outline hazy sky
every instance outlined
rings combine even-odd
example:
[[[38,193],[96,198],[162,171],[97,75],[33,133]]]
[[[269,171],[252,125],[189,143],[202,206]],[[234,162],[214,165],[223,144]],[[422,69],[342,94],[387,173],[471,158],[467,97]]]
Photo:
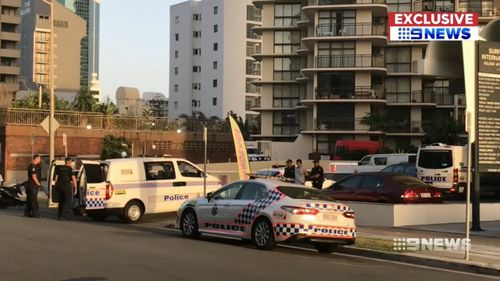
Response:
[[[103,0],[101,5],[100,56],[100,81],[104,96],[108,96],[114,100],[116,89],[120,86],[129,86],[138,88],[140,92],[153,91],[168,94],[169,30],[169,6],[184,1],[182,0]]]

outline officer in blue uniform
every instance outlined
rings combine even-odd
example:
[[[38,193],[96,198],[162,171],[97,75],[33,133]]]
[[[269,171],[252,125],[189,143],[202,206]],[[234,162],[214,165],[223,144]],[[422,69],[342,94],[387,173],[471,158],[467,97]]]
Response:
[[[39,212],[38,197],[38,192],[41,187],[41,170],[40,166],[41,158],[39,155],[33,155],[32,161],[27,170],[28,174],[28,181],[26,187],[27,201],[25,207],[24,216],[29,217],[40,218]]]

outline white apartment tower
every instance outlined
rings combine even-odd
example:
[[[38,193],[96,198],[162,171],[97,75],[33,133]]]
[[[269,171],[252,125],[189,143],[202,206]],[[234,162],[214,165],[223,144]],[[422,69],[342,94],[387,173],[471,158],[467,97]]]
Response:
[[[169,117],[174,118],[184,115],[192,116],[193,113],[201,112],[208,118],[214,116],[221,118],[225,118],[228,112],[232,111],[244,118],[255,120],[259,113],[249,110],[259,104],[260,96],[260,89],[251,83],[255,80],[260,79],[260,63],[251,56],[260,52],[261,37],[252,29],[261,25],[260,11],[253,6],[251,0],[190,0],[170,7],[170,62]]]

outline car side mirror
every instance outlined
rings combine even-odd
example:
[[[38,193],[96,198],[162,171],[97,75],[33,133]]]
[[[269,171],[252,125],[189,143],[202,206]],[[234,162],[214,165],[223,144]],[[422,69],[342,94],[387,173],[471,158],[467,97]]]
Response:
[[[209,203],[212,199],[213,195],[213,194],[214,193],[211,192],[207,193],[206,197]]]

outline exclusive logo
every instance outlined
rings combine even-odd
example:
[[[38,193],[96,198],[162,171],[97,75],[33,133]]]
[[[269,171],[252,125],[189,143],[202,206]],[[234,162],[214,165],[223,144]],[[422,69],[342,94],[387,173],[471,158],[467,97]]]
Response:
[[[389,41],[457,41],[478,40],[479,36],[478,13],[465,13],[459,12],[455,13],[425,12],[416,12],[414,13],[409,12],[405,13],[389,13]]]

